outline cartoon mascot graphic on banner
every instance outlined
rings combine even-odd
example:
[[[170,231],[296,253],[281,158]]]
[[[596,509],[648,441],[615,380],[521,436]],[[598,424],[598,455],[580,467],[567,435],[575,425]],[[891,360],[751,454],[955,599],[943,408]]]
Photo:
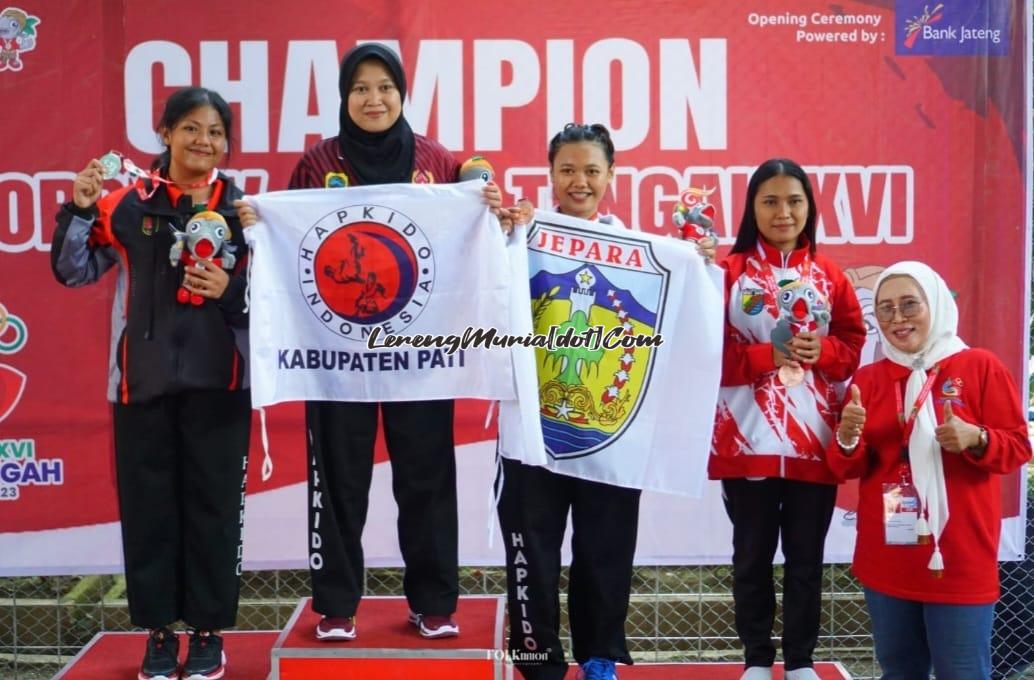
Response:
[[[27,377],[22,371],[0,362],[0,422],[4,421],[13,411],[19,402],[25,387]],[[9,313],[2,303],[0,303],[0,355],[8,355],[16,353],[25,346],[28,338],[28,330],[26,325],[18,316]]]
[[[0,11],[0,71],[8,70],[19,71],[23,69],[23,63],[20,57],[21,53],[34,49],[36,45],[36,26],[41,23],[39,17],[31,15],[16,7],[8,7]]]

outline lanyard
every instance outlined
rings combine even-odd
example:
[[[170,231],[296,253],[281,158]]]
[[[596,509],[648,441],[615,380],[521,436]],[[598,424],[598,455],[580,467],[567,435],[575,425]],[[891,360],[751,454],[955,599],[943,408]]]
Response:
[[[101,164],[105,167],[104,174],[105,179],[115,178],[119,169],[124,169],[131,179],[138,194],[145,201],[152,197],[160,184],[165,184],[178,187],[184,190],[196,189],[213,184],[218,176],[218,169],[214,168],[207,179],[192,183],[178,183],[162,177],[156,172],[151,172],[143,170],[130,159],[115,151],[110,151],[100,159]],[[151,179],[152,187],[149,191],[145,189],[143,179]]]
[[[179,183],[162,177],[156,172],[147,172],[142,170],[126,158],[125,162],[127,173],[134,179],[135,189],[143,201],[151,198],[162,183],[185,190],[200,188],[213,184],[218,179],[218,169],[214,167],[208,179],[192,183]],[[150,191],[146,190],[143,182],[144,178],[151,180],[152,184]]]
[[[911,470],[908,455],[910,435],[913,429],[921,406],[929,394],[940,369],[939,363],[933,367],[918,395],[906,419],[903,408],[903,402],[901,382],[895,382],[895,392],[898,420],[903,429],[901,451],[901,457],[898,470],[902,485],[911,486]],[[922,509],[920,509],[920,517],[922,514]]]
[[[910,411],[906,419],[903,408],[903,401],[900,381],[895,384],[895,392],[896,402],[899,424],[902,424],[903,432],[902,440],[903,446],[907,447],[910,436],[915,424],[919,409],[929,394],[940,369],[940,365],[935,365],[927,378]]]

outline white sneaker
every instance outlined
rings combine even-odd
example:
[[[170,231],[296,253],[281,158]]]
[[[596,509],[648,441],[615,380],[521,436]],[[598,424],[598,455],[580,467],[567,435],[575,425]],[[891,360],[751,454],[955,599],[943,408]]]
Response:
[[[755,666],[746,668],[745,672],[741,675],[740,680],[772,680],[773,675],[771,667],[759,667]]]
[[[785,672],[785,680],[820,680],[818,674],[810,667],[806,667],[788,671]]]

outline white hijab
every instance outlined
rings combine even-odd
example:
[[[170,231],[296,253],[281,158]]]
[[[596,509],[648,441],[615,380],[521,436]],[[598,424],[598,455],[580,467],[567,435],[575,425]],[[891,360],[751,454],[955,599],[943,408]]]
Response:
[[[923,293],[930,316],[929,333],[920,351],[916,353],[906,353],[894,347],[880,329],[883,352],[892,362],[913,369],[908,378],[903,402],[906,418],[927,379],[927,372],[942,360],[969,347],[957,336],[958,322],[958,310],[953,297],[942,277],[927,265],[916,261],[905,261],[889,266],[880,275],[875,286],[876,298],[883,281],[894,276],[907,276],[914,280]],[[909,441],[909,452],[913,481],[928,522],[923,520],[921,510],[918,528],[920,534],[933,534],[934,551],[927,567],[938,572],[944,569],[943,557],[940,552],[939,541],[949,517],[948,501],[945,483],[941,448],[934,435],[937,422],[932,389],[920,406]]]

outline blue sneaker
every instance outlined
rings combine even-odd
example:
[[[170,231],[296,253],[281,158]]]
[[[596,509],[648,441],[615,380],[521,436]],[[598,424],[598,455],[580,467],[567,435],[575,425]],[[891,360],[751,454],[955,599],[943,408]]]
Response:
[[[615,663],[611,660],[598,657],[593,657],[581,665],[577,680],[617,680]]]

